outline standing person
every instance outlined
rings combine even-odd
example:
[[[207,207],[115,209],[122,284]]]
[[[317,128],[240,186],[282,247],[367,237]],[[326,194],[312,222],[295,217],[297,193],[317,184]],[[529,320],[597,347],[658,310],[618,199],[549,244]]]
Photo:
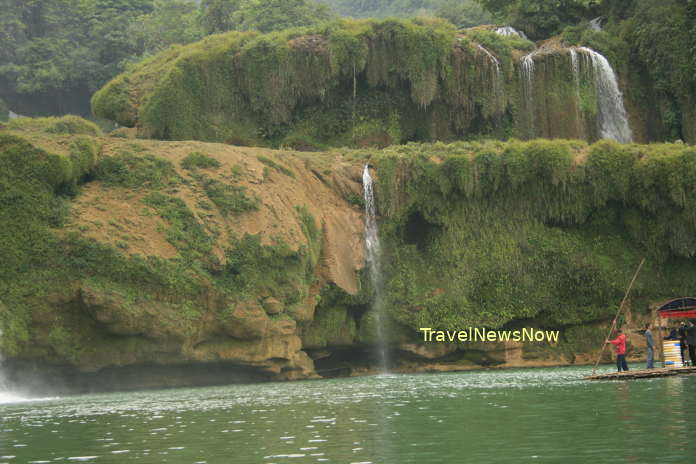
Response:
[[[686,366],[686,359],[685,352],[687,349],[686,330],[686,326],[685,322],[681,322],[678,328],[678,332],[680,343],[680,348],[682,360],[682,364]]]
[[[621,329],[616,329],[615,334],[616,332],[617,336],[614,340],[606,340],[605,343],[610,343],[614,345],[616,350],[617,358],[616,362],[617,364],[617,368],[619,372],[629,370],[625,359],[626,347],[626,338]]]
[[[645,331],[644,335],[646,340],[647,350],[647,356],[646,369],[654,369],[654,341],[652,333],[650,329],[650,324],[645,324]]]
[[[688,344],[689,358],[690,356],[691,364],[692,366],[696,366],[696,325],[694,325],[693,321],[689,321],[689,326],[685,329],[686,335],[686,340]]]

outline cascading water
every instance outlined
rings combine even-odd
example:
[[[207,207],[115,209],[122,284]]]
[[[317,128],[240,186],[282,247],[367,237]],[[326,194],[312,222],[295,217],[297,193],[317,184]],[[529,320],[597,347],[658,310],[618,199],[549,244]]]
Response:
[[[366,258],[369,274],[374,291],[373,309],[375,317],[375,334],[377,338],[377,347],[381,371],[386,372],[389,364],[387,346],[386,317],[384,313],[383,296],[383,277],[381,271],[381,256],[376,215],[376,208],[374,198],[373,182],[369,170],[369,164],[365,164],[363,175],[363,188],[365,207],[365,242]]]
[[[589,22],[589,26],[591,30],[598,32],[602,31],[602,25],[603,19],[601,16],[593,19]]]
[[[569,49],[571,60],[571,65],[574,78],[576,105],[576,128],[578,137],[583,138],[585,133],[584,128],[580,105],[581,98],[580,91],[580,66],[578,58],[577,48],[573,47]]]
[[[492,91],[495,99],[496,107],[500,106],[502,97],[502,92],[504,88],[503,81],[503,77],[501,72],[500,63],[498,59],[488,50],[479,44],[478,47],[488,58],[491,65],[495,70],[495,75],[492,82]]]
[[[580,47],[580,51],[590,56],[592,68],[598,99],[598,114],[599,130],[601,138],[612,139],[621,143],[632,143],[632,133],[628,123],[628,117],[623,102],[623,97],[619,89],[615,72],[606,58],[598,52],[586,47]]]
[[[5,375],[3,368],[4,359],[1,352],[0,354],[0,404],[7,403],[17,402],[23,399],[14,395],[9,392],[7,387]],[[0,328],[0,341],[2,338],[2,331]]]
[[[508,26],[501,26],[503,27],[498,27],[495,31],[496,34],[503,36],[514,36],[529,40],[525,33],[512,27]]]
[[[528,120],[527,129],[527,135],[531,138],[536,137],[535,128],[534,87],[534,76],[535,68],[534,57],[538,52],[535,50],[521,58],[521,64],[522,86],[523,99]]]

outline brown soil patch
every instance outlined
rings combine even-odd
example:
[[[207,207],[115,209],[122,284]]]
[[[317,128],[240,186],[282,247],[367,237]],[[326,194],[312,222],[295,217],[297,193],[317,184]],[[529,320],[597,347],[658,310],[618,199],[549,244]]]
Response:
[[[72,220],[67,229],[71,231],[79,231],[82,235],[113,246],[128,255],[155,256],[171,258],[177,255],[177,251],[166,239],[164,232],[166,224],[159,216],[144,213],[151,210],[140,201],[145,194],[117,187],[106,187],[97,183],[89,183],[83,187],[80,194],[72,204]]]
[[[356,271],[364,267],[363,232],[363,211],[350,203],[348,197],[362,194],[360,179],[360,161],[349,161],[337,154],[296,152],[188,141],[129,140],[101,137],[103,156],[110,156],[133,144],[138,145],[143,151],[171,161],[185,182],[175,188],[173,195],[183,200],[199,221],[215,239],[214,254],[220,264],[225,262],[224,250],[246,234],[259,235],[263,244],[271,245],[282,241],[295,250],[307,244],[297,207],[306,208],[314,219],[317,227],[322,233],[322,248],[321,279],[334,283],[349,293],[358,293]],[[129,243],[128,252],[168,257],[177,254],[162,232],[164,221],[157,217],[141,218],[141,194],[128,190],[107,188],[91,185],[83,191],[78,200],[81,210],[76,219],[76,226],[95,220],[106,224],[118,216],[125,224],[123,234],[116,234],[116,239],[110,232],[96,231],[86,233],[101,241],[113,243],[124,235],[131,235],[141,231],[141,245]],[[181,168],[181,161],[193,151],[205,154],[219,161],[220,167],[200,169],[194,171],[223,183],[244,187],[246,196],[258,198],[258,210],[224,216],[212,202],[190,171]],[[291,171],[291,176],[263,162],[263,157]],[[98,193],[104,212],[88,205]]]

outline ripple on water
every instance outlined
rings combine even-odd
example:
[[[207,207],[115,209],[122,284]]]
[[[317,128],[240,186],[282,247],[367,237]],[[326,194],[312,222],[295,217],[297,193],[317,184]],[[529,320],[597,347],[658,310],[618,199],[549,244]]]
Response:
[[[649,417],[646,397],[660,398],[661,414],[669,416],[670,436],[683,440],[689,438],[689,414],[696,411],[689,404],[677,401],[694,392],[692,379],[667,379],[627,384],[586,383],[578,380],[592,368],[496,370],[454,374],[398,375],[305,382],[78,396],[35,405],[27,403],[0,406],[0,430],[12,439],[0,444],[0,454],[20,456],[16,459],[0,455],[0,462],[38,462],[72,454],[71,462],[116,459],[121,463],[150,462],[154,457],[183,462],[218,462],[221,456],[232,456],[240,462],[258,462],[265,455],[264,462],[315,462],[323,459],[332,462],[401,462],[406,455],[418,464],[448,461],[442,453],[466,446],[473,460],[485,457],[482,453],[498,446],[488,438],[513,431],[513,418],[524,420],[525,459],[550,455],[536,452],[552,449],[560,431],[575,438],[565,446],[583,443],[582,433],[568,429],[569,417],[586,432],[585,444],[597,449],[600,454],[609,450],[601,447],[611,435],[602,424],[614,424],[618,416],[628,431],[632,423],[644,424]],[[656,438],[640,436],[647,446],[654,446]],[[49,449],[49,443],[60,443],[61,450]],[[380,459],[385,452],[394,459]],[[574,452],[585,453],[578,445]],[[79,436],[83,430],[90,439]]]

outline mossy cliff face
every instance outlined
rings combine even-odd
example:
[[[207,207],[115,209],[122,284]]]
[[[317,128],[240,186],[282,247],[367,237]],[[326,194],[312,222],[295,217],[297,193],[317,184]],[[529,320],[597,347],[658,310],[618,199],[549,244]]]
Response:
[[[580,142],[536,141],[500,143],[461,143],[450,145],[412,145],[389,149],[373,161],[377,167],[386,281],[387,307],[393,321],[413,334],[421,327],[444,329],[475,327],[536,327],[562,330],[558,345],[523,345],[523,358],[574,361],[599,348],[605,331],[596,327],[614,315],[630,278],[644,256],[647,262],[632,291],[631,304],[634,327],[653,318],[649,308],[656,302],[696,292],[696,240],[696,205],[692,182],[696,167],[696,150],[680,145],[625,145],[603,142],[588,146]],[[393,341],[420,357],[432,356],[442,346],[420,343],[414,345],[399,337]],[[463,359],[487,348],[463,344],[446,344],[451,361]],[[511,362],[504,346],[497,347],[498,359],[488,360],[492,364]]]
[[[446,141],[482,138],[564,138],[596,141],[599,137],[598,90],[589,53],[566,44],[588,45],[584,40],[565,42],[558,37],[536,44],[519,38],[501,37],[487,26],[458,31],[443,21],[343,21],[311,29],[297,29],[263,35],[251,32],[216,35],[194,44],[167,50],[118,77],[96,93],[91,103],[96,114],[137,130],[140,136],[169,140],[197,140],[315,150],[333,146],[379,147],[412,141]],[[625,48],[593,39],[589,45],[598,45],[616,68],[631,111],[631,123],[637,141],[670,139],[666,131],[659,128],[666,116],[653,112],[646,95],[654,93],[654,83],[625,58]],[[534,64],[531,76],[525,67],[525,56],[527,65]]]
[[[302,349],[301,327],[312,322],[322,288],[331,286],[338,295],[359,293],[358,271],[362,268],[362,212],[354,200],[360,193],[360,169],[337,155],[315,158],[257,149],[238,150],[227,146],[198,143],[179,144],[25,132],[4,132],[0,134],[2,226],[0,234],[0,307],[1,351],[11,367],[7,380],[20,383],[25,374],[34,379],[36,372],[74,372],[76,377],[67,383],[78,389],[88,372],[103,373],[120,367],[161,366],[211,365],[211,371],[227,372],[225,381],[235,380],[231,372],[239,372],[242,380],[315,378],[313,362]],[[144,383],[157,387],[157,378]],[[160,385],[168,385],[165,373]]]
[[[520,93],[519,59],[535,47],[530,41],[499,36],[484,28],[459,32],[439,21],[343,21],[316,29],[303,29],[265,35],[232,33],[214,36],[189,46],[170,49],[113,80],[93,97],[94,113],[127,126],[136,126],[141,136],[176,140],[195,139],[245,145],[289,146],[308,150],[328,146],[382,146],[409,141],[452,140],[487,135],[503,138],[509,136],[592,137],[593,133],[579,134],[575,122],[555,117],[577,103],[572,87],[571,66],[567,50],[548,49],[536,57],[543,69],[539,74],[539,96],[557,92],[556,99],[533,109],[555,125],[527,135]]]
[[[389,332],[395,370],[436,370],[587,362],[601,345],[607,319],[611,318],[641,257],[648,261],[632,292],[627,327],[634,328],[651,318],[650,306],[669,298],[695,293],[696,151],[683,145],[627,145],[557,141],[415,144],[385,150],[306,154],[193,142],[166,142],[55,134],[25,130],[0,133],[1,190],[0,269],[0,341],[9,381],[21,383],[63,378],[67,389],[149,387],[237,381],[295,379],[355,373],[370,370],[375,318],[370,308],[373,291],[361,272],[364,264],[360,173],[369,156],[377,183]],[[511,329],[529,327],[562,331],[558,343],[423,343],[420,327],[455,330],[471,327]]]

